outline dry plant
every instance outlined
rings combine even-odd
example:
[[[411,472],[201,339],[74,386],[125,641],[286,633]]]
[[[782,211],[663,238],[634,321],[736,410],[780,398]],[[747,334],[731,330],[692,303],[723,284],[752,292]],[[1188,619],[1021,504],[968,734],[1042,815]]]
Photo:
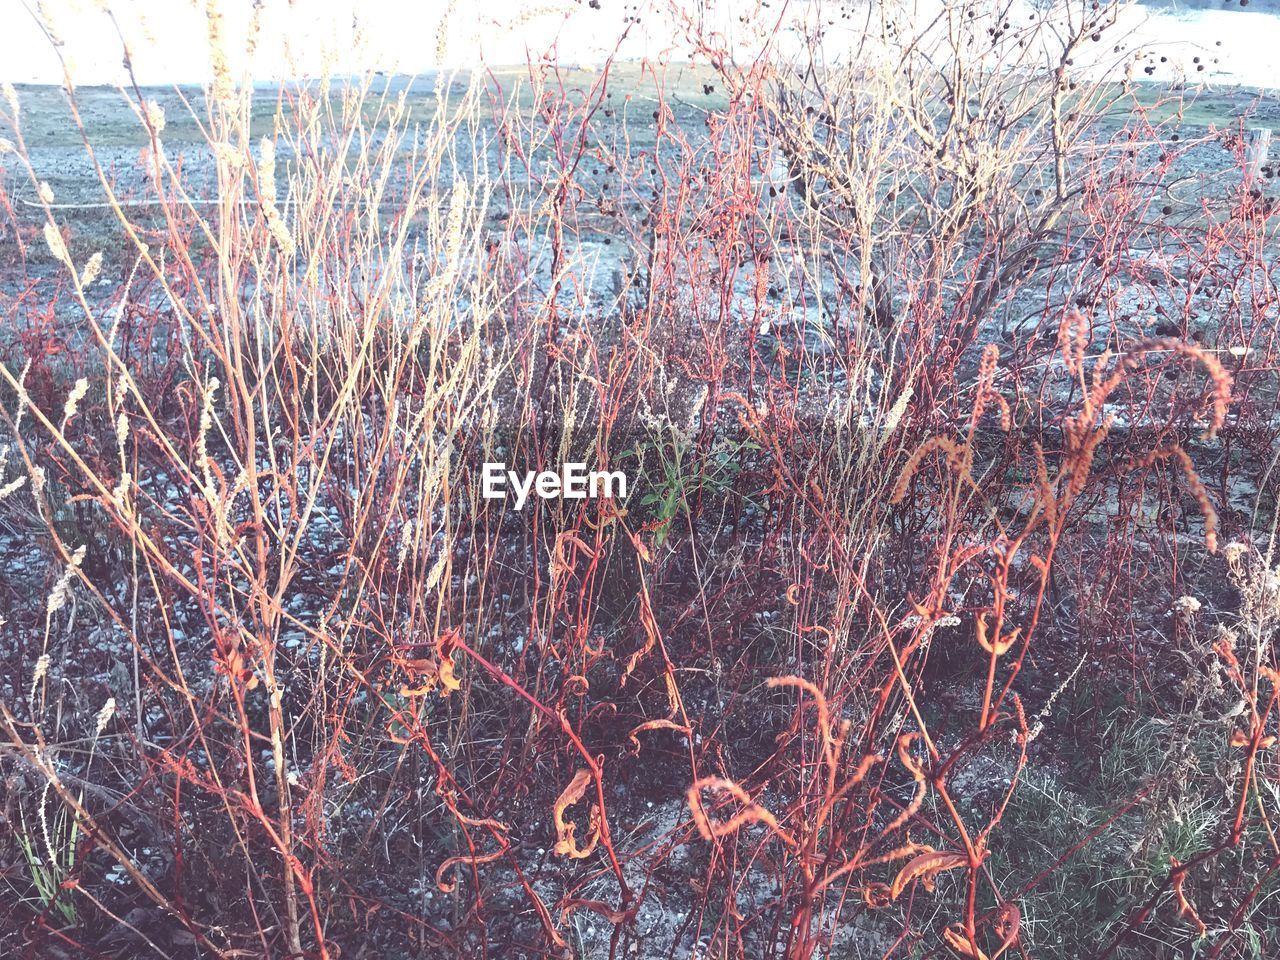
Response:
[[[145,180],[120,177],[68,72],[65,98],[116,250],[49,184],[26,104],[37,92],[6,89],[3,205],[19,254],[0,366],[7,444],[0,453],[0,522],[22,552],[22,585],[5,586],[0,721],[9,886],[15,950],[95,956],[117,943],[170,956],[862,956],[1148,955],[1146,937],[1219,956],[1272,942],[1275,558],[1254,553],[1234,483],[1250,481],[1264,522],[1275,490],[1260,454],[1276,442],[1273,216],[1252,182],[1206,178],[1197,216],[1161,213],[1193,151],[1218,150],[1225,170],[1246,162],[1244,142],[1189,132],[1092,68],[1093,50],[1114,50],[1116,7],[1072,0],[1045,8],[942,6],[931,20],[895,2],[858,7],[855,55],[829,63],[824,4],[804,5],[792,34],[759,9],[750,57],[678,10],[698,65],[609,62],[596,72],[532,61],[517,82],[484,70],[408,83],[323,77],[264,92],[230,74],[218,7],[206,7],[215,78],[203,97],[120,89],[144,140]],[[1214,829],[1137,879],[1086,935],[1057,947],[1044,933],[1072,910],[1043,892],[1160,798],[1223,698],[1239,702],[1217,758],[1232,805]],[[1156,728],[1150,777],[1080,830],[1021,857],[1046,827],[1025,816],[1029,777],[1067,780],[1074,755],[1101,756],[1088,697],[1109,698],[1134,727],[1170,706],[1169,650],[1219,685]],[[481,464],[543,469],[572,459],[630,474],[628,500],[484,501]],[[1240,596],[1219,598],[1221,635],[1186,601],[1225,569]],[[1196,872],[1230,855],[1236,871]],[[1185,773],[1205,795],[1223,783]]]

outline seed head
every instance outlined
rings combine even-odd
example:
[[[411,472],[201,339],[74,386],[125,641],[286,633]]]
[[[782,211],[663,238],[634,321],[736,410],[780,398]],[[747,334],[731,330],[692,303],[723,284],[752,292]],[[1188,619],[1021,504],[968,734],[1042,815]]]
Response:
[[[64,607],[68,598],[70,582],[83,561],[86,550],[85,545],[80,545],[72,556],[69,563],[56,583],[47,600],[47,615],[51,615]]]
[[[101,271],[103,260],[103,256],[100,250],[94,253],[86,264],[81,274],[80,281],[82,287],[86,287],[93,283],[98,277]]]
[[[96,717],[95,737],[101,736],[107,725],[114,714],[116,709],[116,702],[113,696],[108,698],[98,713]]]
[[[75,383],[64,405],[64,411],[62,423],[63,430],[69,420],[76,414],[79,402],[86,396],[88,388],[88,382],[86,378],[80,378]]]
[[[1202,607],[1201,601],[1194,597],[1189,595],[1184,595],[1175,600],[1172,605],[1174,610],[1183,615],[1189,618],[1194,616]]]
[[[23,486],[27,479],[25,475],[19,475],[15,479],[0,487],[0,500],[3,500]]]
[[[42,653],[35,664],[29,695],[29,698],[34,701],[37,690],[44,679],[47,675],[50,665],[50,656],[46,653]]]
[[[63,237],[55,225],[51,221],[44,224],[43,233],[46,244],[54,258],[64,263],[69,263],[69,255]]]
[[[164,130],[166,120],[162,106],[155,99],[147,101],[146,108],[147,119],[157,137]]]

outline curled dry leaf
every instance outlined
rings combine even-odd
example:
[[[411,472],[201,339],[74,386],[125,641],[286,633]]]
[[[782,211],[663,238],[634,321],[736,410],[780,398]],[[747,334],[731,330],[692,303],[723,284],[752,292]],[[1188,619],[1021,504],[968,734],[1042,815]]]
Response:
[[[680,711],[680,698],[673,671],[668,667],[664,672],[664,684],[669,706],[670,716],[674,716]]]
[[[592,802],[589,809],[589,822],[590,836],[585,847],[579,847],[575,835],[576,825],[566,820],[564,815],[567,809],[575,805],[582,799],[591,780],[591,774],[587,769],[580,769],[556,801],[553,813],[558,838],[554,848],[555,852],[573,859],[581,859],[590,855],[600,839],[599,806]]]
[[[891,899],[897,899],[910,883],[918,879],[931,892],[934,888],[936,876],[943,871],[968,866],[968,859],[965,855],[951,851],[927,851],[919,854],[906,863],[895,878],[890,888]]]
[[[454,629],[441,634],[435,641],[436,657],[418,658],[392,657],[392,663],[409,675],[411,683],[402,684],[400,695],[407,698],[425,696],[439,685],[444,694],[461,689],[461,683],[454,672],[453,655],[456,649],[458,632]]]
[[[870,882],[863,887],[862,894],[864,901],[870,908],[877,909],[887,907],[893,899],[889,885],[881,882]]]
[[[951,924],[943,930],[943,939],[950,948],[958,954],[971,960],[989,960],[988,956],[965,934],[962,927],[958,924]]]
[[[1186,868],[1176,857],[1170,857],[1172,886],[1179,908],[1179,916],[1185,917],[1191,921],[1195,927],[1198,935],[1203,937],[1207,931],[1207,927],[1186,894],[1183,887],[1186,876]]]
[[[716,777],[703,777],[690,786],[687,797],[695,824],[704,839],[710,840],[724,837],[734,833],[741,827],[750,823],[763,823],[790,847],[797,846],[796,841],[778,824],[776,819],[767,809],[753,801],[747,792],[734,781]],[[741,809],[729,819],[722,821],[713,821],[704,808],[701,796],[703,790],[716,791],[729,794],[741,804]]]
[[[477,865],[492,862],[498,859],[505,853],[505,848],[490,853],[465,856],[457,856],[446,859],[437,870],[435,878],[438,889],[445,893],[452,893],[456,888],[456,881],[449,880],[446,876],[454,867],[463,864]]]
[[[445,693],[460,689],[461,683],[454,673],[454,666],[451,659],[441,661],[438,675],[441,686]]]
[[[911,745],[921,736],[917,730],[899,736],[897,747],[898,760],[912,776],[916,784],[916,792],[911,800],[888,825],[886,832],[898,829],[914,816],[923,804],[928,788],[924,770],[911,754]]]
[[[774,688],[788,686],[800,688],[812,698],[816,707],[819,730],[825,745],[829,748],[833,747],[835,742],[833,738],[828,703],[824,694],[814,683],[797,676],[782,676],[770,678],[766,681],[767,687]]]
[[[1252,737],[1243,730],[1237,729],[1233,731],[1230,740],[1231,747],[1243,748],[1248,747],[1252,744]],[[1274,735],[1268,735],[1259,739],[1257,745],[1259,750],[1268,749],[1274,746],[1278,738]]]
[[[225,674],[234,684],[243,684],[246,690],[254,690],[258,685],[259,679],[254,669],[237,647],[232,647],[223,653],[215,653],[214,660],[215,671]]]
[[[1016,628],[1009,633],[993,641],[988,636],[988,628],[986,620],[987,615],[985,611],[978,614],[975,621],[976,625],[976,638],[980,646],[989,653],[999,656],[1006,654],[1018,638],[1021,628]]]
[[[577,556],[579,552],[594,560],[598,555],[588,544],[572,531],[563,531],[556,538],[553,553],[553,561],[551,567],[551,575],[554,583],[564,576],[572,574],[576,567]]]
[[[500,833],[507,833],[510,829],[509,825],[492,818],[480,818],[468,816],[458,807],[456,794],[451,790],[438,788],[437,793],[451,813],[459,822],[468,826],[487,829]]]
[[[456,629],[442,634],[437,640],[437,650],[440,661],[439,680],[446,693],[460,689],[461,685],[454,672],[453,658],[459,636]]]
[[[1002,938],[1001,945],[994,956],[999,957],[1009,948],[1017,943],[1019,938],[1021,915],[1019,907],[1015,903],[1008,901],[1000,909],[996,924],[996,931]]]
[[[658,645],[660,635],[656,619],[653,614],[651,601],[647,589],[642,587],[639,596],[640,605],[639,612],[639,619],[645,633],[645,641],[642,647],[632,654],[623,673],[621,682],[624,686],[641,660]]]
[[[641,563],[648,563],[652,561],[652,555],[650,550],[637,533],[635,533],[623,527],[634,548]]]
[[[633,744],[632,753],[638,755],[642,746],[637,734],[648,730],[661,729],[670,729],[681,733],[686,736],[690,735],[690,728],[669,719],[655,719],[640,724],[630,731],[629,738]]]

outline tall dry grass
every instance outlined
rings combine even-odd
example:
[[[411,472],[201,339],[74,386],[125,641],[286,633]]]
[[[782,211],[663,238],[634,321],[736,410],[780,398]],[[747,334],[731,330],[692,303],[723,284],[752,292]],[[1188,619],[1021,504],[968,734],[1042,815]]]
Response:
[[[436,77],[430,95],[374,81],[283,85],[268,102],[221,67],[195,114],[208,166],[166,146],[164,110],[136,86],[124,90],[148,139],[145,194],[127,196],[80,127],[123,250],[87,248],[25,139],[22,95],[8,97],[11,155],[26,179],[5,197],[27,252],[25,284],[59,322],[58,340],[17,303],[4,364],[2,510],[29,574],[5,595],[12,652],[0,698],[7,823],[22,857],[6,875],[18,945],[75,956],[124,942],[168,956],[498,955],[775,956],[1143,952],[1144,936],[1220,954],[1267,941],[1274,857],[1269,757],[1276,705],[1263,576],[1226,548],[1252,642],[1219,640],[1221,696],[1242,699],[1237,732],[1196,748],[1222,764],[1209,832],[1070,943],[1053,945],[1081,888],[1047,902],[1039,892],[1135,809],[1156,820],[1161,746],[1132,758],[1153,780],[1106,802],[1106,820],[1028,855],[1044,824],[1021,816],[1027,770],[1057,772],[1090,727],[1090,690],[1184,734],[1190,712],[1169,701],[1167,636],[1148,627],[1173,598],[1213,584],[1213,549],[1250,533],[1231,501],[1235,477],[1255,482],[1263,519],[1270,476],[1248,452],[1275,442],[1270,208],[1245,185],[1205,192],[1198,218],[1162,214],[1180,160],[1217,142],[1213,134],[1178,139],[1136,102],[1120,123],[1103,110],[1116,91],[1076,75],[1073,61],[1112,14],[1072,2],[1070,19],[1003,28],[1005,10],[875,26],[857,66],[831,68],[781,46],[745,61],[686,21],[709,78],[693,102],[657,64],[623,88],[612,63],[586,80],[544,63],[511,89],[494,76]],[[520,512],[479,498],[482,463],[548,466],[574,458],[630,473],[628,501],[537,502]],[[1196,669],[1215,671],[1183,603],[1174,621]],[[1195,869],[1230,855],[1240,869],[1200,891]]]

